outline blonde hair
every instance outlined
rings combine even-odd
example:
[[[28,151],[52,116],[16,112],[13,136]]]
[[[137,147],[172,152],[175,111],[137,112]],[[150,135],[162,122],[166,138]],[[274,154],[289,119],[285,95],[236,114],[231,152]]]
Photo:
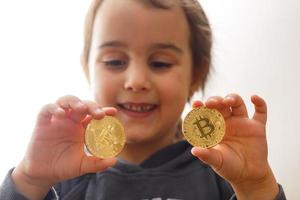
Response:
[[[193,66],[192,77],[192,85],[190,91],[188,102],[201,85],[203,91],[204,90],[206,81],[208,76],[211,64],[212,35],[211,28],[209,22],[205,13],[201,6],[197,0],[135,0],[137,1],[156,8],[161,9],[169,9],[175,5],[180,5],[184,12],[188,22],[190,29],[190,46],[192,53],[192,62]],[[95,18],[99,7],[104,0],[93,0],[88,11],[85,22],[84,33],[84,45],[81,60],[84,71],[87,78],[89,81],[89,69],[88,65],[89,61],[89,57],[92,39],[92,35]],[[178,129],[175,140],[178,140],[182,138],[181,129],[182,122],[181,119],[178,123]]]

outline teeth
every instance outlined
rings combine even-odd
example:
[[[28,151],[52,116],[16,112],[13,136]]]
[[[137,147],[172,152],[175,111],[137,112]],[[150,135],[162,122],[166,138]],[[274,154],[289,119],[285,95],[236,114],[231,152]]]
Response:
[[[137,112],[146,112],[151,110],[154,106],[152,105],[146,105],[142,106],[130,104],[123,104],[123,106],[125,109]]]

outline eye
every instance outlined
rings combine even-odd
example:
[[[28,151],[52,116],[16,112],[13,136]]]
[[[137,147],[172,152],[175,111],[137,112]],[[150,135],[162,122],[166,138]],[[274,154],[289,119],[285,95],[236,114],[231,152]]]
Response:
[[[173,65],[170,63],[159,61],[153,61],[155,62],[151,62],[150,65],[152,68],[157,69],[164,69],[169,68]]]
[[[126,61],[120,60],[106,60],[108,61],[103,61],[103,62],[105,65],[106,66],[109,68],[117,69],[121,69],[122,68],[127,64]]]

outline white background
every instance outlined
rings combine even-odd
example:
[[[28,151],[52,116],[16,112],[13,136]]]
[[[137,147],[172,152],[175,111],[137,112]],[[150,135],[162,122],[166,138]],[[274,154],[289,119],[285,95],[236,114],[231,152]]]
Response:
[[[231,92],[237,92],[244,97],[251,113],[254,112],[249,100],[251,94],[259,94],[267,100],[269,109],[269,116],[267,129],[269,148],[269,161],[278,180],[284,187],[288,199],[294,200],[299,199],[300,175],[299,118],[299,82],[297,78],[300,74],[300,0],[251,0],[246,1],[228,0],[200,0],[211,22],[214,33],[214,68],[206,92],[205,99],[212,95],[219,95],[223,96]],[[82,44],[83,20],[89,1],[83,0],[54,0],[50,1],[30,0],[24,1],[20,0],[8,1],[0,0],[0,126],[0,180],[3,180],[7,170],[16,165],[23,155],[34,125],[36,115],[41,106],[47,103],[52,102],[61,95],[71,94],[84,98],[90,98],[88,86],[81,71],[79,59]],[[203,98],[200,94],[196,98]]]

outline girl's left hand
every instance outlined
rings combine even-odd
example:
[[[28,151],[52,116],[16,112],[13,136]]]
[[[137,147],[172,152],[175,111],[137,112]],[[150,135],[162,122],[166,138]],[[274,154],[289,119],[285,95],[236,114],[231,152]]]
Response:
[[[225,179],[230,182],[238,196],[242,198],[243,194],[250,192],[254,192],[258,187],[262,193],[268,191],[271,196],[275,197],[278,192],[278,187],[274,176],[268,163],[267,156],[268,153],[267,148],[266,132],[267,108],[265,101],[257,95],[252,96],[251,100],[255,108],[255,112],[252,118],[249,118],[246,106],[242,98],[236,94],[230,94],[224,98],[217,96],[209,98],[205,103],[206,107],[216,109],[221,112],[225,120],[226,126],[226,131],[223,140],[216,146],[208,149],[204,149],[199,147],[194,147],[192,150],[192,154],[212,167],[214,171]],[[197,101],[193,103],[193,107],[203,106],[203,102]],[[273,195],[269,192],[273,190]],[[264,186],[266,190],[264,191]]]

